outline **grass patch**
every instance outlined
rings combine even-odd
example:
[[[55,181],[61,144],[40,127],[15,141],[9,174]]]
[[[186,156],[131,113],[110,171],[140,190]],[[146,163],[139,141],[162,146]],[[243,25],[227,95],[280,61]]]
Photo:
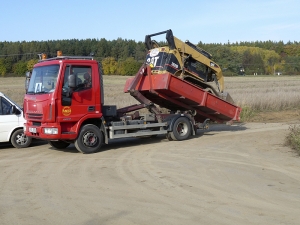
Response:
[[[291,125],[289,128],[289,132],[285,138],[285,145],[290,147],[295,150],[298,154],[299,156],[300,154],[300,125]]]
[[[271,76],[269,77],[226,77],[225,89],[231,96],[235,102],[235,104],[243,108],[245,106],[249,107],[254,110],[259,112],[274,111],[279,111],[288,110],[292,109],[299,108],[300,96],[300,92],[298,91],[300,84],[300,76],[293,76],[285,77]]]
[[[242,110],[240,116],[241,123],[242,122],[246,122],[251,121],[251,120],[256,114],[256,112],[252,107],[248,106],[244,106],[243,108],[242,106]]]

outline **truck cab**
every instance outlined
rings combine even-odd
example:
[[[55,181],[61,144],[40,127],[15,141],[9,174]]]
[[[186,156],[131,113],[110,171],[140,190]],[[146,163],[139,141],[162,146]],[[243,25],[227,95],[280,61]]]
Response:
[[[17,148],[23,148],[27,147],[31,144],[32,138],[25,135],[24,136],[23,128],[24,124],[26,121],[23,116],[23,112],[22,108],[15,103],[5,95],[4,94],[0,92],[0,142],[11,142],[12,145]]]
[[[28,87],[24,100],[24,110],[27,121],[25,125],[26,129],[25,134],[40,139],[48,140],[51,146],[58,149],[67,147],[71,143],[77,138],[80,128],[86,123],[101,124],[103,97],[101,85],[102,85],[102,78],[101,67],[98,62],[91,57],[67,56],[58,56],[54,58],[40,60],[34,67],[31,73],[30,81]]]

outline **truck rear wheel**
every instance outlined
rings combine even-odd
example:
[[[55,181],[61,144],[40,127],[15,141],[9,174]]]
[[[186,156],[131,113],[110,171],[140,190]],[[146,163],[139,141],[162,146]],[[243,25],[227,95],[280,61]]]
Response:
[[[25,135],[23,129],[19,129],[15,131],[14,132],[11,137],[11,144],[16,148],[24,148],[28,147],[31,143],[32,142],[32,138]]]
[[[171,136],[171,132],[168,132],[166,135],[166,137],[169,141],[173,141],[173,138]]]
[[[90,124],[86,124],[88,125],[84,125],[81,129],[79,135],[74,144],[75,144],[76,149],[80,152],[87,154],[94,153],[100,150],[103,140],[102,134],[100,130],[97,126]]]
[[[189,120],[185,117],[179,117],[175,122],[173,126],[172,133],[171,131],[170,135],[173,140],[180,141],[184,140],[188,138],[190,138],[189,137],[191,133],[191,124]]]
[[[49,141],[49,144],[53,147],[57,149],[64,149],[66,148],[71,144],[60,140],[58,141]]]

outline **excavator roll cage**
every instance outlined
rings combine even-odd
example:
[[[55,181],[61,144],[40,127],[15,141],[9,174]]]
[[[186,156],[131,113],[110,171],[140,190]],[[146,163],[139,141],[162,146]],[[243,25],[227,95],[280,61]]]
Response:
[[[164,31],[148,35],[145,36],[145,44],[147,49],[150,50],[154,48],[153,43],[156,43],[156,41],[153,42],[151,39],[151,37],[156,36],[163,34],[167,33],[166,34],[166,39],[168,43],[168,45],[171,50],[176,49],[173,33],[171,29]]]
[[[151,37],[160,35],[166,33],[166,38],[168,45],[171,50],[176,49],[175,42],[172,30],[170,29],[165,31],[164,31],[153,34],[147,35],[145,37],[145,44],[147,49],[150,50],[154,48],[153,43],[158,43],[154,40],[151,40]],[[204,50],[196,46],[187,40],[188,41],[184,42],[196,51],[200,53],[206,57],[210,59],[212,58],[212,55]]]

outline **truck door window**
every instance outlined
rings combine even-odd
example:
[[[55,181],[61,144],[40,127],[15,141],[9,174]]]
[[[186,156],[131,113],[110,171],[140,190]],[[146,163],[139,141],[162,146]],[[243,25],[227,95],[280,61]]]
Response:
[[[65,70],[64,79],[63,90],[62,92],[63,94],[67,92],[69,88],[68,85],[68,78],[71,74],[75,75],[76,86],[73,91],[74,92],[76,92],[88,89],[92,87],[92,80],[91,67],[89,66],[67,66]]]
[[[91,88],[92,86],[92,79],[91,72],[91,68],[88,68],[84,74],[83,77],[84,75],[84,87],[87,88]]]

